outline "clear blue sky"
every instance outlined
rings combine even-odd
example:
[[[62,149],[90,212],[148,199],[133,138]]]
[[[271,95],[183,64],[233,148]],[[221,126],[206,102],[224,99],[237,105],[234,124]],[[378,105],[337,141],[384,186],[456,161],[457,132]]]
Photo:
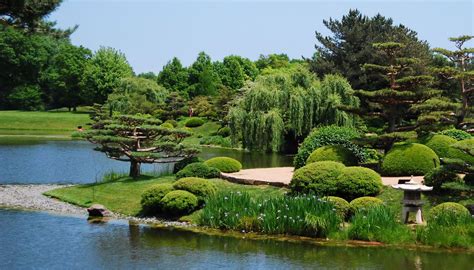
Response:
[[[79,25],[78,29],[72,36],[72,43],[96,50],[101,46],[111,46],[125,53],[136,74],[148,71],[158,72],[175,55],[186,65],[191,64],[200,51],[205,51],[215,60],[221,60],[225,55],[236,54],[255,60],[260,54],[279,53],[287,53],[291,58],[310,57],[314,52],[315,30],[328,34],[322,21],[331,17],[339,19],[351,9],[357,8],[364,14],[371,16],[380,13],[387,17],[392,17],[396,24],[402,24],[418,32],[419,38],[428,41],[432,47],[450,47],[449,37],[464,34],[473,34],[473,0],[458,1],[454,0],[436,1],[407,0],[401,1],[306,1],[302,2],[290,1],[161,1],[93,1],[65,0],[58,10],[50,16],[50,20],[56,20],[61,28]]]

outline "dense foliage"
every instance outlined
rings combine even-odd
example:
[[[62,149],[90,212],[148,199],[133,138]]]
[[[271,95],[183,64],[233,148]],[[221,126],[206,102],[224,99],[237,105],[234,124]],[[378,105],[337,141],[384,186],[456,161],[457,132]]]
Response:
[[[240,171],[242,167],[242,165],[239,161],[232,158],[226,157],[215,157],[205,161],[204,164],[217,169],[222,172],[227,173],[231,173]]]
[[[338,181],[336,183],[338,196],[342,197],[349,200],[359,197],[366,196],[374,196],[379,194],[382,188],[382,183],[381,176],[377,173],[369,168],[359,167],[346,167],[338,177]]]
[[[374,197],[370,197],[366,196],[364,197],[360,197],[353,200],[350,203],[352,213],[356,213],[361,212],[363,213],[369,210],[369,209],[383,205],[383,201],[381,199]]]
[[[424,176],[424,183],[429,186],[433,186],[435,190],[439,191],[439,190],[442,186],[444,183],[455,182],[460,182],[461,180],[459,176],[452,170],[451,170],[445,166],[441,166],[433,169]]]
[[[173,183],[173,188],[177,190],[184,190],[189,192],[193,194],[198,198],[201,203],[207,198],[212,195],[217,191],[216,185],[208,180],[200,178],[194,177],[185,177],[187,178],[182,178]]]
[[[457,140],[450,137],[446,135],[435,135],[426,141],[425,145],[432,149],[440,158],[459,159],[470,164],[474,164],[474,157],[462,151],[451,146],[457,142]]]
[[[168,215],[175,216],[179,216],[190,213],[195,210],[198,206],[198,198],[190,192],[182,190],[176,190],[168,193],[163,197],[161,201],[163,212]]]
[[[454,215],[457,216],[470,216],[470,214],[467,208],[462,205],[458,203],[449,202],[445,202],[438,205],[430,209],[428,216],[428,221],[434,221],[438,219],[442,218],[443,214],[449,213]]]
[[[317,237],[326,237],[331,233],[338,231],[342,219],[339,215],[335,214],[332,203],[318,199],[313,196],[305,196],[297,197],[283,196],[264,198],[256,197],[251,197],[248,193],[240,192],[222,192],[212,197],[206,202],[206,206],[202,211],[199,222],[200,225],[208,226],[213,228],[237,230],[247,232],[260,232],[268,234],[282,234],[301,235]]]
[[[210,178],[214,178],[219,177],[220,173],[220,172],[217,168],[211,167],[205,164],[200,162],[195,162],[197,163],[192,163],[187,165],[182,169],[176,173],[176,178],[178,179],[186,177],[191,177]]]
[[[307,159],[306,164],[321,161],[334,161],[342,163],[345,165],[349,166],[353,165],[357,165],[357,157],[349,150],[345,148],[341,145],[328,145],[315,149]]]
[[[326,74],[335,73],[342,74],[350,83],[354,89],[361,89],[372,90],[377,89],[386,83],[384,79],[366,73],[361,66],[366,63],[372,63],[381,65],[387,63],[385,58],[376,51],[372,44],[389,41],[395,41],[405,43],[404,54],[408,57],[415,57],[421,59],[419,66],[422,66],[429,62],[430,58],[428,42],[419,40],[416,32],[402,25],[396,25],[391,18],[387,18],[379,14],[372,17],[364,16],[359,10],[350,10],[348,14],[343,16],[340,20],[335,19],[323,20],[323,23],[330,32],[330,35],[325,36],[319,31],[316,32],[316,38],[318,42],[314,56],[309,61],[311,68],[318,76],[322,77]]]
[[[141,203],[143,211],[148,215],[156,215],[162,211],[162,205],[161,201],[164,196],[168,193],[174,190],[173,185],[165,183],[166,184],[158,184],[150,188],[143,193],[141,197]]]
[[[187,127],[192,127],[190,128],[202,126],[205,122],[203,119],[195,117],[191,117],[193,118],[189,118],[185,123],[186,128]]]
[[[384,158],[382,165],[382,171],[384,175],[398,176],[417,175],[424,175],[440,165],[439,159],[435,152],[429,148],[427,146],[415,143],[405,143],[396,145],[388,152]]]
[[[473,136],[465,131],[457,129],[448,129],[440,132],[439,132],[440,134],[448,136],[455,139],[459,141],[460,140],[469,139]]]
[[[352,142],[352,141],[360,136],[358,132],[355,129],[347,127],[329,126],[321,127],[312,130],[311,132],[305,139],[298,149],[298,153],[295,155],[294,162],[295,168],[299,168],[305,165],[308,158],[313,151],[320,147],[327,145],[340,145],[349,150],[357,157],[358,161],[364,161],[365,159],[364,153],[363,149]]]
[[[337,195],[337,181],[340,174],[341,174],[345,167],[342,163],[331,161],[322,161],[309,164],[296,170],[295,171],[289,186],[293,193],[299,194],[300,193],[306,194],[329,195]]]
[[[179,129],[172,129],[159,126],[161,121],[157,119],[135,115],[122,115],[109,118],[102,115],[98,115],[91,130],[80,132],[80,136],[97,145],[95,150],[104,152],[109,158],[120,161],[130,162],[130,170],[129,175],[135,178],[140,175],[140,165],[143,163],[173,163],[189,157],[193,156],[200,151],[196,148],[182,143],[183,139],[191,135],[189,132]]]
[[[187,158],[181,160],[174,164],[173,173],[175,174],[179,171],[181,170],[188,165],[192,163],[202,163],[204,160],[202,158],[195,156]]]
[[[358,106],[358,100],[352,96],[352,90],[347,82],[339,76],[332,76],[327,78],[321,83],[301,65],[295,65],[290,68],[276,71],[260,76],[252,83],[247,84],[244,88],[244,96],[237,101],[237,105],[231,108],[229,112],[229,123],[234,144],[241,138],[243,147],[252,150],[277,151],[284,150],[285,146],[290,148],[307,135],[313,127],[321,123],[351,126],[355,119],[337,108],[342,105]]]
[[[377,241],[385,243],[406,243],[411,241],[410,229],[399,222],[398,217],[398,213],[393,209],[379,204],[375,204],[364,211],[357,211],[351,220],[351,224],[348,230],[348,236],[350,239],[370,241]]]
[[[326,196],[328,197],[324,197],[323,200],[327,200],[328,202],[332,203],[338,214],[342,219],[343,220],[344,220],[349,216],[351,209],[351,207],[348,201],[342,198],[334,196]]]

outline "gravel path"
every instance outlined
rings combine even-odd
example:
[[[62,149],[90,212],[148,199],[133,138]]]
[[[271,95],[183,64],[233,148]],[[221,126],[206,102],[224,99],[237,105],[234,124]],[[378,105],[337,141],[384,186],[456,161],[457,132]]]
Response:
[[[42,195],[42,193],[50,190],[68,186],[66,185],[0,185],[0,206],[35,210],[48,211],[57,213],[77,215],[86,215],[87,213],[86,209],[76,206]]]

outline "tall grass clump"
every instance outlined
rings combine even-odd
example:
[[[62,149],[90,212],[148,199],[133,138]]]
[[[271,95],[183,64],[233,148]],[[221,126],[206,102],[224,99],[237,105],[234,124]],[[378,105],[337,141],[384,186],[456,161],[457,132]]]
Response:
[[[361,211],[356,212],[351,221],[351,225],[348,230],[348,237],[353,240],[376,241],[387,243],[407,243],[412,241],[412,235],[409,229],[398,221],[397,214],[394,210],[383,205],[377,205],[379,206],[374,206]]]
[[[341,217],[337,213],[332,204],[315,196],[300,196],[296,197],[284,196],[267,198],[257,197],[250,197],[249,193],[241,192],[220,192],[208,200],[199,220],[200,225],[208,226],[213,228],[259,232],[269,234],[284,234],[299,235],[319,237],[326,237],[333,232],[340,231]]]
[[[103,177],[100,181],[101,182],[105,183],[109,182],[113,182],[123,178],[126,177],[128,177],[128,173],[120,172],[111,171],[106,173],[105,173]]]
[[[474,218],[468,213],[458,213],[450,211],[441,211],[435,215],[429,215],[427,222],[427,226],[418,228],[416,231],[416,240],[424,244],[439,247],[457,247],[474,249]]]

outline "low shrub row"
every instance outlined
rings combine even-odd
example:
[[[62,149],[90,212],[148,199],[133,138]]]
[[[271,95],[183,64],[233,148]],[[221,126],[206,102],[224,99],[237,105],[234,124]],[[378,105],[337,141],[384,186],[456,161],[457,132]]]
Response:
[[[195,117],[190,117],[185,123],[185,127],[189,127],[190,128],[202,126],[205,122],[203,119]]]
[[[378,194],[381,190],[382,184],[380,175],[370,169],[362,167],[346,167],[341,163],[330,161],[323,161],[311,163],[295,171],[289,186],[292,192],[296,194],[315,194],[321,196],[338,196],[350,200],[358,197],[374,195]]]
[[[205,179],[204,178],[183,178],[171,184],[158,184],[145,191],[142,195],[141,203],[144,214],[149,215],[159,215],[175,217],[191,213],[199,207],[203,205],[206,198],[214,194],[217,189],[213,183]]]

